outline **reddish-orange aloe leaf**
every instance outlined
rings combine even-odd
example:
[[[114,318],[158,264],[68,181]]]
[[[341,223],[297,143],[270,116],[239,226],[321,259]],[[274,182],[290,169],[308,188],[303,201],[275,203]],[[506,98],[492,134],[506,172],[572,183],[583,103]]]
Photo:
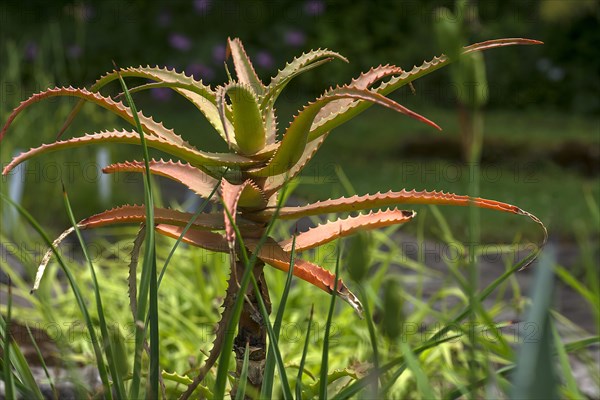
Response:
[[[502,39],[495,39],[482,42],[463,47],[465,48],[464,54],[496,48],[508,46],[521,45],[539,45],[544,44],[542,41],[530,39],[522,38],[506,38]]]
[[[358,231],[368,230],[387,226],[401,224],[410,221],[416,214],[416,212],[395,209],[393,210],[378,211],[328,222],[309,229],[308,231],[300,233],[296,236],[296,251],[302,251],[317,247],[338,238],[348,236]],[[284,250],[290,252],[292,247],[292,238],[279,243]]]
[[[330,294],[334,287],[335,276],[332,273],[313,263],[295,257],[293,274],[299,278],[320,288]],[[191,229],[183,236],[182,240],[189,244],[213,251],[222,252],[228,252],[228,245],[226,239],[222,236],[215,233]],[[282,249],[280,245],[269,237],[256,256],[264,262],[282,271],[287,272],[290,266],[291,254]],[[362,314],[362,307],[359,301],[356,297],[345,285],[342,280],[338,280],[338,287],[339,295],[346,301],[360,314]],[[179,238],[183,231],[183,227],[177,226],[158,225],[156,229],[158,232],[173,238]],[[248,248],[252,252],[256,250],[259,240],[247,238],[244,243]]]
[[[303,280],[329,293],[333,291],[335,277],[332,273],[313,263],[300,259],[296,256],[294,264],[294,275]],[[227,241],[223,236],[212,232],[202,231],[191,229],[186,232],[182,239],[186,243],[209,250],[225,253],[229,252]],[[269,237],[256,256],[266,263],[282,271],[287,272],[290,266],[291,253],[286,251],[276,242]],[[360,314],[362,313],[362,307],[359,301],[340,279],[338,282],[338,290],[341,297],[346,301]],[[180,237],[184,227],[176,226],[171,226],[161,224],[156,227],[157,232],[176,239]],[[244,243],[251,252],[256,250],[259,240],[255,239],[246,239]]]
[[[397,192],[390,191],[386,193],[380,193],[369,195],[346,197],[318,202],[298,207],[284,207],[280,209],[278,216],[282,219],[294,219],[306,216],[340,212],[348,212],[374,208],[389,207],[404,204],[429,204],[463,206],[473,205],[477,207],[500,211],[527,216],[542,227],[544,234],[544,245],[547,238],[547,232],[543,223],[534,215],[513,205],[483,198],[474,198],[467,196],[435,191],[427,191],[404,190]],[[271,207],[253,214],[257,220],[264,220],[270,218],[275,210]]]
[[[157,160],[151,160],[149,164],[151,173],[169,178],[184,185],[197,194],[202,197],[208,198],[218,181],[216,179],[197,168],[189,164],[180,162]],[[144,162],[136,161],[128,162],[116,163],[103,168],[103,173],[129,172],[145,173],[145,167]],[[211,198],[212,201],[216,202],[217,198]]]
[[[227,211],[231,214],[232,220],[227,216],[227,212],[223,209],[223,214],[226,234],[226,238],[233,247],[235,240],[235,231],[233,225],[237,221],[238,206],[251,209],[264,208],[266,205],[266,200],[260,188],[254,184],[251,180],[247,180],[241,184],[232,184],[223,178],[221,182],[221,193],[224,205]]]
[[[445,54],[423,63],[419,66],[415,66],[410,70],[403,73],[383,83],[374,90],[378,93],[385,96],[417,79],[429,74],[443,67],[452,61]],[[363,101],[358,101],[352,103],[341,109],[337,112],[328,116],[324,116],[320,121],[316,121],[309,135],[309,141],[335,128],[369,108],[373,104]],[[507,39],[500,39],[487,41],[471,45],[464,48],[463,53],[464,54],[502,47],[516,45],[534,45],[543,44],[543,42],[535,40],[519,38],[511,38]]]
[[[380,80],[390,76],[402,74],[404,72],[402,68],[392,65],[386,65],[370,69],[368,72],[362,73],[359,77],[352,79],[351,83],[347,86],[361,89],[367,89]],[[343,99],[331,102],[321,109],[317,115],[314,122],[316,125],[322,119],[339,112],[340,111],[345,109],[357,99]]]
[[[78,225],[82,229],[96,228],[110,225],[128,223],[138,223],[145,222],[145,206],[141,205],[126,205],[105,211],[82,220]],[[155,208],[155,224],[161,224],[178,225],[185,226],[194,216],[193,214],[171,209]],[[199,214],[192,224],[193,229],[216,230],[222,230],[225,228],[222,216],[216,213],[214,214]],[[246,221],[238,221],[238,225],[246,227],[254,227],[261,226],[254,223]]]
[[[203,167],[210,166],[245,166],[256,164],[256,162],[248,158],[231,153],[222,154],[205,152],[187,147],[183,147],[172,142],[153,136],[147,136],[145,139],[148,146],[165,152],[185,160],[193,165],[203,169],[206,173],[210,172]],[[79,147],[92,144],[113,142],[117,143],[132,144],[140,144],[140,137],[138,133],[126,131],[107,131],[64,140],[42,145],[38,147],[22,153],[14,158],[3,170],[3,174],[6,174],[19,164],[28,159],[38,155],[47,153],[66,148],[70,148]]]
[[[92,216],[80,221],[77,226],[81,229],[90,229],[118,224],[141,223],[146,221],[146,215],[145,206],[137,205],[125,205],[125,206],[114,208]],[[155,208],[154,212],[155,222],[156,225],[163,224],[174,226],[185,226],[190,220],[194,218],[194,214],[179,211],[171,209]],[[219,214],[200,214],[195,218],[191,227],[196,230],[209,231],[224,229],[223,217]],[[53,253],[52,248],[46,252],[37,271],[35,280],[33,290],[37,289]],[[254,231],[263,226],[246,220],[237,221],[239,228],[245,230]],[[53,247],[57,247],[68,235],[74,231],[73,226],[60,235],[53,243]]]
[[[224,207],[223,214],[226,238],[231,248],[235,247],[235,230],[233,224],[236,224],[237,208],[239,199],[244,188],[248,183],[248,181],[241,184],[233,184],[228,182],[224,177],[221,182],[221,193]],[[227,212],[231,214],[231,219],[228,217]]]
[[[299,278],[320,288],[328,293],[333,291],[335,284],[335,276],[329,271],[313,263],[295,257],[293,274]],[[282,249],[278,243],[269,238],[260,249],[257,256],[266,263],[282,271],[287,272],[290,266],[291,254]],[[338,295],[355,309],[362,316],[362,305],[356,297],[346,286],[340,278],[337,285]],[[251,252],[255,251],[259,240],[251,239],[246,239],[245,244]]]
[[[70,87],[66,88],[61,88],[48,89],[33,95],[28,99],[22,102],[10,115],[6,123],[0,132],[0,141],[2,139],[15,118],[27,107],[43,99],[60,96],[76,97],[96,104],[112,112],[125,120],[135,127],[135,123],[131,109],[120,102],[116,102],[110,98],[91,92],[86,89],[82,89]],[[193,147],[176,134],[173,130],[166,128],[163,124],[143,115],[140,111],[138,115],[142,127],[147,134],[166,140],[183,147]]]
[[[441,130],[437,124],[390,99],[372,91],[346,86],[332,89],[315,101],[310,103],[295,117],[286,131],[275,153],[267,165],[263,167],[249,172],[255,177],[264,177],[283,174],[296,164],[304,152],[307,142],[316,138],[309,139],[309,133],[314,120],[319,111],[328,103],[336,100],[347,99],[356,99],[375,103],[406,115]]]
[[[222,234],[213,232],[190,229],[185,234],[182,239],[183,242],[212,251],[227,253],[229,250],[227,241]],[[184,227],[162,224],[156,225],[156,231],[164,235],[174,239],[178,239],[183,231]]]

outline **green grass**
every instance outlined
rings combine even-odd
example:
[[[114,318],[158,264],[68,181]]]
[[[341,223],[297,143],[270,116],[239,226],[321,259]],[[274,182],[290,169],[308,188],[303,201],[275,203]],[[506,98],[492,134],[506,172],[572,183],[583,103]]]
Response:
[[[396,397],[415,398],[432,391],[437,398],[479,389],[491,380],[506,381],[504,369],[515,365],[515,353],[506,353],[489,332],[488,322],[478,318],[478,347],[474,349],[478,366],[488,365],[488,369],[475,369],[475,382],[470,378],[472,363],[468,357],[471,341],[458,329],[471,308],[467,297],[459,295],[456,281],[450,277],[436,292],[425,298],[414,297],[416,280],[408,274],[401,278],[405,308],[404,332],[396,341],[383,338],[379,322],[375,327],[382,371],[388,371],[381,389]],[[193,376],[192,368],[202,364],[203,355],[198,350],[209,351],[212,341],[212,325],[218,318],[218,306],[227,280],[229,262],[225,256],[182,245],[172,258],[172,264],[161,285],[158,312],[160,323],[160,362],[169,397],[183,392],[186,376]],[[321,357],[331,296],[303,282],[294,281],[287,295],[285,318],[282,324],[278,344],[289,377],[293,377],[292,369],[304,363],[305,373],[301,389],[305,397],[318,396]],[[373,350],[368,326],[345,304],[339,303],[333,316],[328,345],[328,392],[342,398],[356,390],[368,390],[374,378],[368,374]],[[125,354],[131,367],[134,351],[134,329],[127,303],[127,272],[130,244],[136,229],[123,228],[99,230],[99,235],[112,234],[114,245],[97,236],[87,243],[107,248],[103,257],[93,259],[108,325],[118,324],[125,333]],[[14,304],[13,316],[26,316],[29,325],[53,326],[81,320],[80,310],[74,301],[73,293],[56,279],[57,262],[52,262],[35,297],[28,295],[30,285],[15,279],[14,295],[32,301],[33,310]],[[392,265],[404,262],[401,245],[389,239],[395,228],[374,232],[372,261],[379,266],[363,284],[366,301],[379,316],[383,306],[378,290],[392,272]],[[493,297],[509,285],[511,279],[519,279],[518,265],[509,269],[492,285],[477,295],[493,298],[493,304],[486,303],[487,313],[495,324],[505,321],[507,311],[520,316],[519,305],[525,299],[517,292],[507,298]],[[95,357],[85,330],[75,332],[64,355],[67,359],[94,364]],[[567,355],[585,360],[585,348],[599,342],[585,333],[579,333],[586,343],[566,345],[558,352],[562,371],[569,372]],[[76,259],[67,259],[66,266],[80,287],[93,287],[92,271]],[[288,284],[285,274],[267,267],[265,271],[272,299],[281,299]],[[578,290],[598,313],[598,294],[592,282],[581,281]],[[498,330],[509,343],[520,345],[523,341],[512,324],[500,323]],[[337,260],[326,250],[312,254],[299,254],[333,269]],[[175,241],[160,237],[157,241],[157,263],[164,263]],[[435,277],[437,272],[416,261],[412,268],[425,280]],[[212,395],[215,378],[214,368],[203,383],[202,392]],[[562,268],[559,279],[574,284],[573,272]],[[307,310],[314,304],[313,328],[307,333]],[[340,277],[349,280],[344,257],[340,265]],[[408,344],[414,355],[406,359],[400,343]],[[97,303],[92,295],[86,301],[90,310],[96,310]],[[285,235],[290,227],[278,226],[273,235]],[[568,380],[561,390],[573,393],[573,382]],[[279,381],[275,378],[274,396],[281,397]],[[305,336],[310,333],[306,356],[304,361]],[[554,337],[555,344],[565,344],[565,338]],[[2,268],[11,271],[2,259]],[[588,365],[592,373],[597,367],[592,364]],[[92,321],[97,325],[98,321],[92,314]],[[44,304],[54,310],[50,314]],[[434,307],[434,298],[441,302]],[[426,327],[423,333],[417,327]]]

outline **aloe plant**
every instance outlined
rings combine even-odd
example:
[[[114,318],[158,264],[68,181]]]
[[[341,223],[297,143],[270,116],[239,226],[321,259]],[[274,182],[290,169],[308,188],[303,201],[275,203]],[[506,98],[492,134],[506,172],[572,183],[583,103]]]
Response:
[[[179,182],[201,196],[223,205],[223,212],[202,213],[197,216],[174,209],[156,208],[154,212],[156,231],[211,251],[230,253],[232,272],[221,319],[212,351],[190,390],[201,381],[216,361],[223,339],[224,327],[239,287],[236,281],[241,263],[239,242],[260,261],[253,267],[265,305],[270,305],[262,270],[265,263],[286,272],[290,267],[293,240],[268,238],[261,247],[259,240],[271,219],[288,220],[334,213],[357,213],[347,218],[328,222],[297,234],[294,251],[302,252],[356,232],[409,222],[416,216],[415,212],[394,208],[406,204],[435,204],[478,207],[527,216],[544,228],[539,219],[518,207],[497,201],[434,191],[395,191],[325,200],[299,207],[278,207],[278,199],[285,184],[300,173],[333,129],[345,123],[374,104],[389,108],[428,125],[433,129],[440,129],[437,124],[385,96],[454,61],[444,54],[408,71],[392,65],[379,66],[362,74],[348,84],[331,88],[301,109],[285,129],[278,127],[275,105],[278,97],[290,81],[298,75],[335,59],[348,61],[335,51],[319,49],[303,54],[286,64],[266,86],[257,75],[239,39],[228,39],[228,56],[232,58],[235,75],[229,82],[214,88],[174,70],[149,66],[116,70],[103,75],[89,89],[68,87],[53,88],[31,96],[14,110],[0,133],[1,141],[17,116],[32,104],[50,97],[69,96],[81,99],[60,132],[64,132],[85,102],[94,103],[110,111],[134,126],[136,118],[131,109],[113,98],[100,94],[101,88],[123,76],[149,79],[149,83],[132,88],[131,93],[160,86],[170,88],[191,102],[204,116],[227,144],[229,152],[215,153],[198,150],[172,130],[139,112],[137,116],[148,146],[170,154],[175,160],[152,160],[149,164],[150,173],[163,176]],[[19,164],[35,156],[62,149],[111,142],[140,145],[140,135],[132,129],[103,131],[41,145],[17,156],[2,171],[6,175]],[[248,314],[259,308],[254,304],[244,308],[238,335],[238,366],[246,365],[251,386],[260,387],[264,359],[251,357],[247,365],[244,361],[244,345],[249,342],[264,354],[266,350],[265,328]],[[340,278],[337,282],[333,273],[315,264],[296,257],[293,270],[295,276],[329,293],[334,291],[360,314],[362,305]],[[146,216],[144,205],[124,205],[84,219],[77,225],[81,230],[116,224],[144,223]],[[503,46],[537,44],[541,42],[525,39],[499,39],[463,47],[462,55]],[[144,161],[127,161],[106,166],[104,173],[131,172],[146,173]],[[46,256],[40,266],[34,287],[38,285],[50,256]],[[74,229],[69,229],[56,240],[56,245]],[[220,195],[212,197],[213,189],[218,186]],[[183,231],[191,220],[191,229]]]

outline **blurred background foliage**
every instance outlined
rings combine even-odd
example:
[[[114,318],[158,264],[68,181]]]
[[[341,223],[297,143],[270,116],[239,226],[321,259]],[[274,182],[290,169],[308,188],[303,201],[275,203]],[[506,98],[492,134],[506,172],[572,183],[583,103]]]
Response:
[[[340,0],[272,1],[225,1],[203,0],[154,1],[96,1],[78,2],[58,0],[52,2],[33,0],[26,2],[10,0],[2,2],[0,32],[4,39],[14,40],[26,60],[24,80],[28,80],[49,26],[58,23],[65,60],[53,60],[44,67],[50,71],[61,63],[66,63],[67,73],[62,84],[89,84],[102,71],[110,70],[114,59],[119,65],[156,64],[183,69],[211,83],[219,83],[225,79],[223,67],[226,36],[238,36],[244,41],[262,76],[273,75],[278,67],[301,51],[326,46],[347,56],[352,63],[348,66],[339,64],[308,75],[303,83],[319,90],[326,83],[341,82],[372,66],[389,62],[408,68],[440,52],[432,30],[435,18],[446,17],[433,11],[440,7],[453,8],[453,1],[427,0],[348,2]],[[600,108],[598,99],[600,60],[596,52],[600,37],[598,26],[598,2],[594,0],[476,1],[478,9],[470,8],[466,17],[473,19],[469,35],[469,43],[500,37],[527,37],[545,41],[549,46],[487,53],[489,74],[495,77],[490,95],[490,106],[516,108],[545,107],[584,113],[598,113]],[[445,71],[419,84],[434,92],[448,79]],[[453,100],[450,93],[433,98],[439,104],[447,104]]]

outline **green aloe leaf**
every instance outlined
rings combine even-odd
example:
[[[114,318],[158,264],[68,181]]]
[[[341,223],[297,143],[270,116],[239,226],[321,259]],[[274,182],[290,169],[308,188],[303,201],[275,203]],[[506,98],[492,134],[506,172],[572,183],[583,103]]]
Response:
[[[234,134],[237,145],[241,153],[247,155],[256,153],[264,148],[266,141],[266,132],[263,120],[258,104],[258,99],[250,87],[243,84],[233,83],[225,86],[223,90],[230,98],[233,115],[233,122]]]
[[[257,95],[262,95],[265,89],[264,85],[258,77],[246,52],[241,41],[237,38],[232,39],[228,38],[227,54],[232,56],[235,69],[239,82],[250,86]]]
[[[264,94],[261,98],[261,108],[266,110],[269,106],[272,108],[278,96],[281,92],[292,79],[301,74],[335,59],[338,59],[348,63],[348,60],[337,52],[326,49],[320,49],[307,52],[287,63],[283,69],[278,71],[277,75],[271,79],[271,81],[267,87]]]
[[[327,135],[323,135],[323,136],[308,143],[299,159],[294,166],[287,171],[280,174],[271,176],[266,179],[264,183],[264,191],[266,198],[270,198],[287,182],[298,175],[309,162],[326,139]]]

